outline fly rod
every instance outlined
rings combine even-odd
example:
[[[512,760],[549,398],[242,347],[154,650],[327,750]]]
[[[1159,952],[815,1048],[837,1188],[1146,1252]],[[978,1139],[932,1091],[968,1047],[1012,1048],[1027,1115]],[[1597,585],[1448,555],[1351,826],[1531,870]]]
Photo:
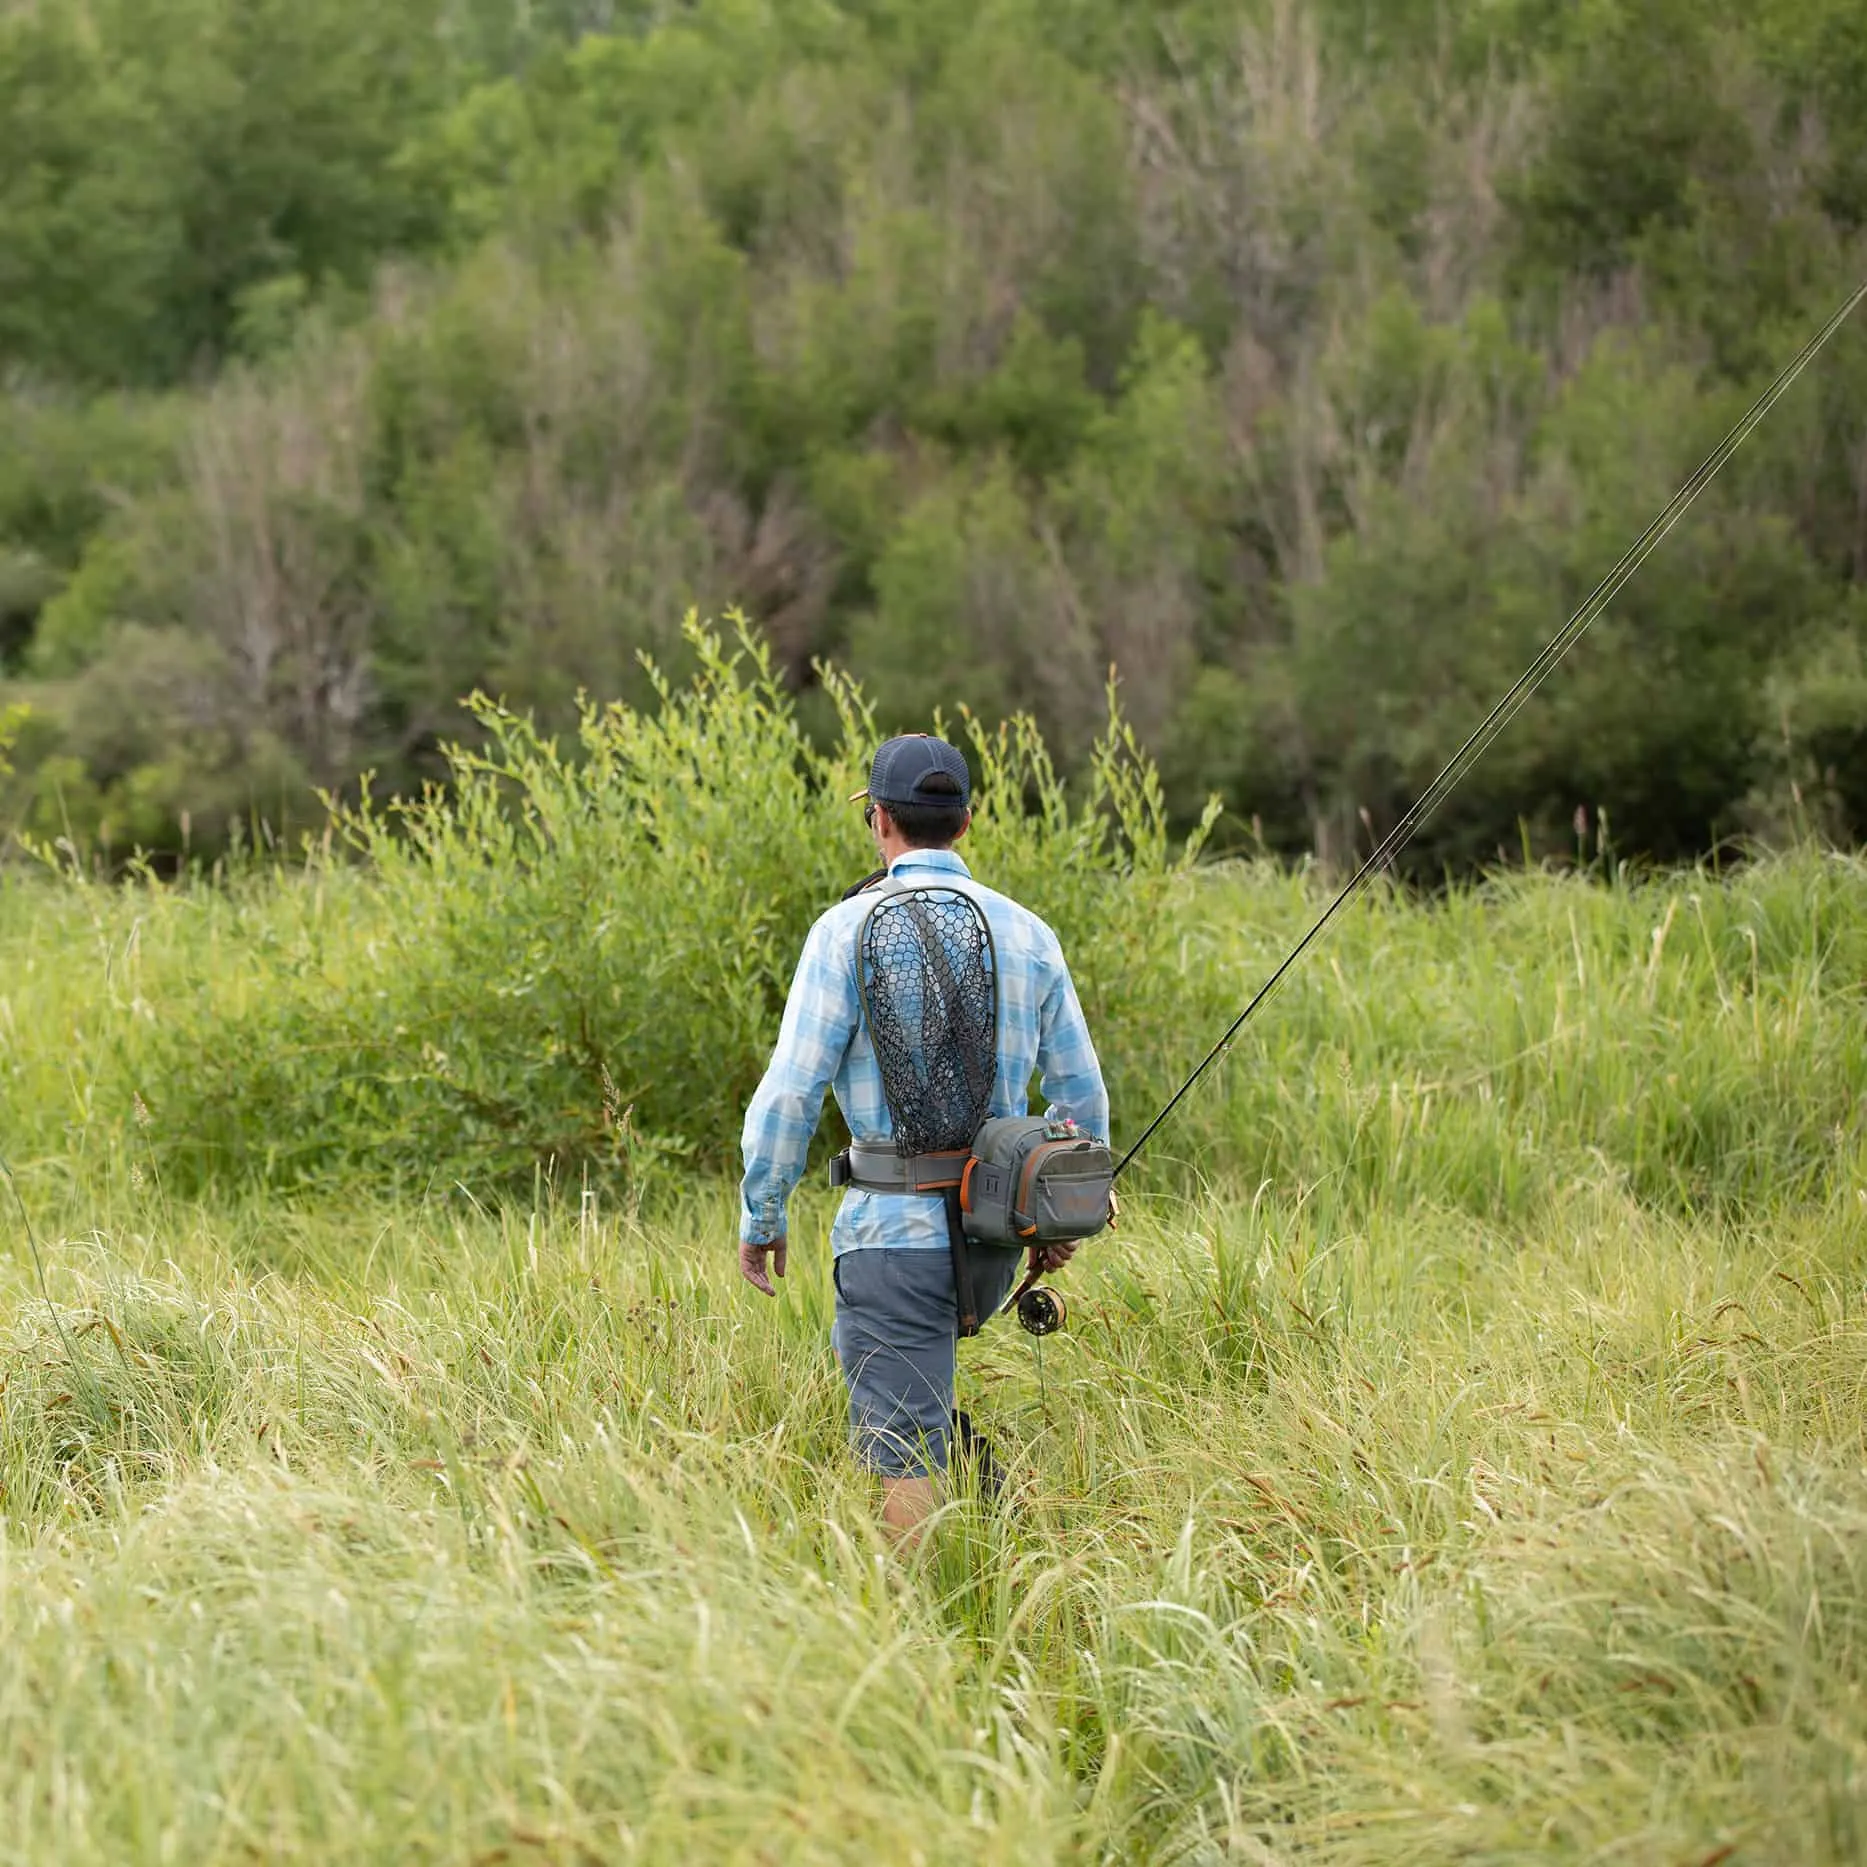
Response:
[[[1642,532],[1514,684],[1484,718],[1410,808],[1318,916],[1221,1037],[1131,1145],[1112,1171],[1117,1180],[1219,1058],[1336,916],[1375,875],[1388,868],[1535,691],[1638,570],[1796,380],[1867,297],[1865,280],[1808,340]]]

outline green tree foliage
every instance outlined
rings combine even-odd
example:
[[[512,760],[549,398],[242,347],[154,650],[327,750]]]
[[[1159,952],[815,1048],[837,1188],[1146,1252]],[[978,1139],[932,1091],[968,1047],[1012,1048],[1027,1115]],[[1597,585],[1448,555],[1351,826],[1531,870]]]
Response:
[[[1218,789],[1234,836],[1339,860],[1383,831],[1809,327],[1867,267],[1852,184],[1867,134],[1854,0],[1729,4],[1155,0],[697,0],[690,5],[363,0],[41,0],[0,22],[0,348],[13,373],[0,421],[0,664],[36,702],[0,811],[43,832],[160,848],[318,821],[314,787],[445,779],[462,695],[483,689],[549,727],[575,722],[580,694],[653,705],[640,655],[683,669],[682,612],[744,605],[813,732],[836,731],[817,664],[851,667],[891,727],[968,705],[985,721],[1032,710],[1069,775],[1085,769],[1110,669],[1186,823]],[[1844,336],[1485,763],[1417,850],[1421,870],[1573,848],[1575,813],[1607,814],[1622,848],[1675,857],[1748,832],[1862,835],[1857,587],[1867,569],[1867,332]]]
[[[383,255],[423,243],[438,231],[422,174],[400,156],[412,128],[441,109],[447,80],[440,0],[365,5],[356,0],[101,0],[84,8],[54,3],[11,12],[0,24],[0,285],[0,359],[57,376],[113,384],[169,381],[212,363],[240,340],[245,320],[283,292],[362,286]]]
[[[160,128],[150,101],[112,65],[71,8],[13,11],[0,19],[0,359],[82,379],[104,380],[172,369],[177,359],[155,343],[151,311],[183,260],[179,202],[154,155]]]

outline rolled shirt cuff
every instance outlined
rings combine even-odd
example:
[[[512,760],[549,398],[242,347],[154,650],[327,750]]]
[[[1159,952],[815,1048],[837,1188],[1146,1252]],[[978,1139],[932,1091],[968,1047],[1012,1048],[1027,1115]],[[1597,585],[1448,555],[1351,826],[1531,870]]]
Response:
[[[739,1242],[747,1244],[770,1244],[787,1235],[787,1223],[783,1211],[775,1215],[742,1210],[739,1232]]]

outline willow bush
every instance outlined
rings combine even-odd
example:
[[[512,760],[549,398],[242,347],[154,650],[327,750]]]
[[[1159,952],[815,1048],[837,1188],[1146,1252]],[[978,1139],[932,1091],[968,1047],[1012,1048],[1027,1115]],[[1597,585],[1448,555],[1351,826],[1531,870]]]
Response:
[[[449,749],[449,781],[414,800],[337,806],[301,877],[204,912],[242,917],[223,943],[202,942],[150,1018],[127,1020],[112,1052],[119,1104],[141,1097],[164,1172],[179,1186],[258,1179],[282,1185],[515,1186],[539,1173],[638,1182],[649,1163],[717,1167],[732,1158],[740,1113],[761,1071],[808,924],[872,866],[873,852],[850,794],[861,787],[878,733],[857,689],[829,675],[842,733],[828,752],[808,739],[761,643],[743,628],[731,643],[695,623],[687,632],[696,672],[679,687],[657,672],[651,708],[585,704],[569,744],[484,698],[471,706],[481,743]],[[1053,918],[1076,952],[1087,990],[1111,1004],[1151,943],[1150,926],[1198,845],[1168,839],[1157,779],[1114,716],[1086,787],[1067,793],[1029,722],[958,732],[978,763],[977,822],[966,847],[988,877]]]

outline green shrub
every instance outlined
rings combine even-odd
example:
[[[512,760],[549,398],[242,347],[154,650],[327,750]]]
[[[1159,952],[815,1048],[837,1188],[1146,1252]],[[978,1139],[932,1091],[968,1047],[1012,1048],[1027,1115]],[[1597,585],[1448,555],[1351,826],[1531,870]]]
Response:
[[[856,691],[831,677],[842,736],[829,752],[810,744],[760,642],[742,627],[736,648],[690,624],[696,675],[682,688],[656,674],[653,709],[584,704],[573,749],[485,699],[472,704],[484,745],[449,749],[449,784],[410,802],[337,808],[332,831],[368,866],[361,873],[316,856],[306,880],[248,905],[237,944],[202,954],[194,976],[119,1048],[118,1066],[154,1116],[150,1137],[171,1186],[227,1181],[493,1188],[528,1183],[534,1172],[635,1183],[653,1162],[728,1165],[807,928],[872,862],[860,815],[844,801],[860,784],[877,732]],[[969,736],[981,777],[973,850],[985,874],[1055,920],[1098,1000],[1117,1001],[1166,889],[1193,852],[1169,844],[1158,787],[1127,730],[1112,722],[1081,797],[1069,798],[1029,722]]]

